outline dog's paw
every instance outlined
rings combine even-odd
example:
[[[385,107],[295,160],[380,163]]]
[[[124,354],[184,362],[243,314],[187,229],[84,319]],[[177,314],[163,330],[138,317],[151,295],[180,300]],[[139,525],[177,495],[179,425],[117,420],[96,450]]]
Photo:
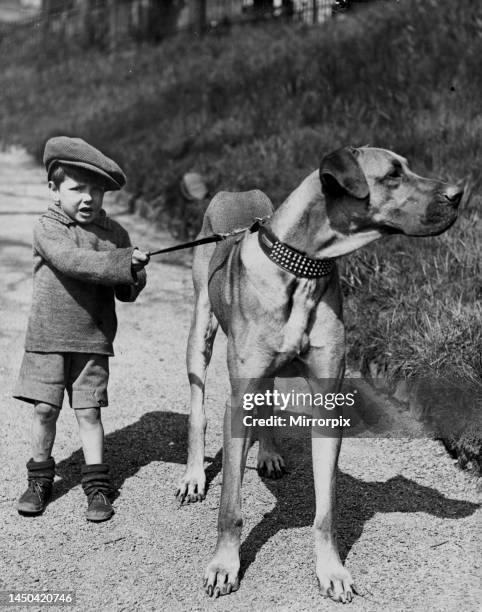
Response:
[[[238,575],[240,566],[239,555],[235,550],[228,550],[224,551],[218,551],[206,569],[204,581],[204,591],[211,597],[216,598],[220,596],[229,594],[238,590],[239,586],[239,580]]]
[[[263,477],[274,479],[278,479],[288,472],[283,458],[280,453],[273,449],[269,450],[262,450],[261,445],[258,453],[257,466],[258,474]]]
[[[339,561],[334,561],[330,563],[317,563],[316,572],[320,589],[323,596],[331,599],[336,602],[346,603],[350,603],[353,599],[357,591],[350,573]]]
[[[193,469],[187,468],[180,480],[176,491],[175,496],[180,505],[184,503],[192,503],[204,500],[206,495],[206,479],[204,469]]]

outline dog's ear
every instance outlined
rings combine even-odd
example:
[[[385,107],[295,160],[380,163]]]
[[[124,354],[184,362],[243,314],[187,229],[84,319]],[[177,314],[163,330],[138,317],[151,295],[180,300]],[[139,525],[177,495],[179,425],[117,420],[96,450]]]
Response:
[[[347,193],[357,199],[366,199],[369,195],[369,187],[361,168],[356,159],[356,149],[346,148],[342,148],[327,155],[322,159],[319,170],[320,178],[324,193],[335,197]]]

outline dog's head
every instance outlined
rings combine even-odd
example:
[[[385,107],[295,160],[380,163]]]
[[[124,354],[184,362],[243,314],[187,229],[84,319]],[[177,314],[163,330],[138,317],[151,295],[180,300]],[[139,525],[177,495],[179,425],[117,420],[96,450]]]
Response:
[[[368,147],[340,149],[324,157],[319,170],[322,189],[326,199],[328,215],[331,229],[344,236],[351,236],[365,232],[378,232],[382,235],[390,233],[400,233],[412,236],[431,236],[440,234],[449,228],[457,218],[457,210],[464,193],[464,187],[418,176],[410,170],[406,159],[388,150]]]

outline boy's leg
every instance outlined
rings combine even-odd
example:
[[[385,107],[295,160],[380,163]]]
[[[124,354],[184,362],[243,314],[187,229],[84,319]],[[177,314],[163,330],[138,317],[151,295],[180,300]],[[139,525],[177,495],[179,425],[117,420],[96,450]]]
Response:
[[[43,402],[39,402],[34,405],[34,414],[31,432],[32,457],[35,462],[42,462],[46,461],[51,457],[51,453],[55,439],[56,433],[56,424],[60,411],[58,407]]]
[[[86,464],[81,468],[82,478],[82,486],[88,499],[88,507],[86,513],[87,520],[97,522],[108,520],[115,513],[109,498],[113,492],[108,465],[103,463],[103,448],[104,434],[100,408],[84,408],[75,410],[76,417],[79,425],[79,431]]]
[[[60,411],[58,407],[45,403],[39,402],[34,405],[34,416],[32,426],[32,457],[27,464],[28,474],[28,488],[20,498],[17,507],[18,513],[30,515],[41,514],[50,500],[55,472],[55,463],[51,454],[56,432],[56,424]]]
[[[86,464],[82,468],[82,486],[88,498],[87,520],[98,522],[108,520],[115,513],[110,501],[113,491],[109,471],[109,466],[103,463],[104,432],[101,417],[101,406],[108,405],[107,388],[109,373],[108,356],[96,354],[71,354],[71,360],[68,391],[70,396],[71,405],[74,409],[79,427],[79,431]]]
[[[56,423],[62,404],[64,392],[64,358],[62,354],[56,353],[39,353],[26,351],[23,358],[18,379],[14,393],[14,397],[34,405],[33,422],[31,428],[31,436],[32,458],[27,462],[28,476],[28,488],[20,498],[17,505],[18,513],[30,515],[41,514],[50,500],[54,478],[55,464],[51,454],[56,432]]]
[[[79,427],[79,433],[84,454],[85,461],[87,465],[92,464],[101,464],[103,461],[103,454],[104,434],[103,425],[101,419],[101,409],[97,407],[76,409],[75,413]]]

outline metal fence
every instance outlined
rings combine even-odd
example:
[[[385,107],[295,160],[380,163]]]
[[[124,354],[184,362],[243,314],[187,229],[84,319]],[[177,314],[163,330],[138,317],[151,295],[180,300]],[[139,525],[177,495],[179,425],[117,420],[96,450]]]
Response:
[[[179,2],[154,2],[150,0],[72,0],[46,13],[40,13],[33,18],[14,24],[0,24],[0,53],[2,57],[31,55],[32,47],[36,47],[44,54],[48,48],[50,53],[67,54],[75,48],[96,46],[100,48],[111,49],[148,40],[157,41],[182,31],[191,30],[197,33],[230,26],[230,24],[282,20],[315,24],[321,23],[328,19],[347,2],[332,0],[204,0],[187,0]],[[201,4],[203,13],[198,13]]]
[[[293,0],[288,2],[283,0],[275,0],[258,6],[251,0],[243,0],[239,3],[234,0],[212,0],[207,7],[207,20],[211,25],[226,19],[235,20],[255,20],[275,18],[287,18],[312,24],[321,23],[331,16],[342,4],[333,0]]]

